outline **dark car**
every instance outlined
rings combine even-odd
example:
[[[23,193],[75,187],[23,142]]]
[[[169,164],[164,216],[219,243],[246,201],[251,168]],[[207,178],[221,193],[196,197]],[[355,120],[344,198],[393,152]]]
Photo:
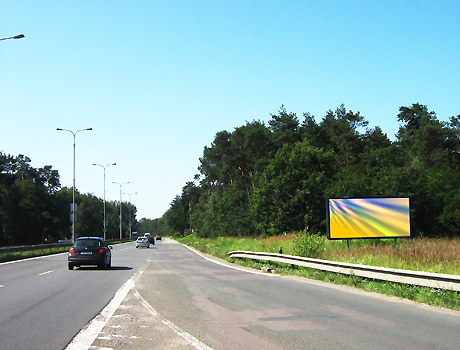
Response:
[[[147,238],[150,244],[155,245],[155,239],[154,237],[149,234],[151,233],[145,233],[144,236],[145,237]]]
[[[162,239],[162,237],[160,236],[156,236],[156,238],[155,239],[159,241],[163,240]]]
[[[82,265],[96,265],[100,268],[106,269],[111,267],[111,251],[112,247],[107,245],[103,239],[99,237],[78,237],[75,241],[71,248],[69,249],[68,258],[68,266],[69,270],[73,270],[74,266],[79,267]]]

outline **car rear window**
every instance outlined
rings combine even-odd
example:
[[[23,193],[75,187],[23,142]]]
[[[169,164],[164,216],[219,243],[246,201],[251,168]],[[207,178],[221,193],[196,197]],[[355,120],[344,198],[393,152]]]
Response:
[[[90,239],[86,239],[88,240],[78,240],[75,242],[75,246],[77,247],[81,247],[86,246],[84,247],[91,246],[101,246],[101,242],[98,240]]]

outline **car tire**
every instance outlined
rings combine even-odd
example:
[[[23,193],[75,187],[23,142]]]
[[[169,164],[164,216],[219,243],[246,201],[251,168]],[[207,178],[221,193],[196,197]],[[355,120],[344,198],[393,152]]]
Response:
[[[68,263],[68,268],[69,270],[73,270],[74,266],[72,263]]]
[[[138,248],[138,246],[135,247]]]

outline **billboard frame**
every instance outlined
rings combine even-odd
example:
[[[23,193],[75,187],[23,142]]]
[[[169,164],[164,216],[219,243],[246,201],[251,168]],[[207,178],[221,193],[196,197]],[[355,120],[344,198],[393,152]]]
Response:
[[[387,239],[408,238],[412,238],[411,211],[411,200],[410,196],[361,196],[351,197],[344,196],[340,197],[328,197],[326,200],[326,215],[327,237],[330,240],[341,240],[362,239]],[[392,235],[379,235],[371,236],[359,235],[347,237],[335,237],[337,236],[333,231],[331,237],[331,209],[330,200],[342,200],[347,201],[360,200],[374,202],[374,204],[380,204],[379,202],[384,203],[386,199],[407,199],[408,201],[407,214],[408,218],[408,235],[402,235],[398,234]],[[383,217],[381,216],[375,216],[376,219],[382,222]],[[345,219],[350,219],[344,215]],[[353,223],[353,219],[349,222]],[[369,216],[373,219],[375,218],[371,216]],[[375,232],[379,230],[374,229]],[[367,212],[366,215],[370,215]]]

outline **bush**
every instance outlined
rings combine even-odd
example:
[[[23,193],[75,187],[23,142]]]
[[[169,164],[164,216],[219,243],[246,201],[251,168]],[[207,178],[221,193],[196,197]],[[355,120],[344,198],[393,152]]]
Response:
[[[318,233],[313,235],[308,234],[306,229],[298,233],[297,233],[293,241],[293,251],[294,255],[298,256],[314,258],[320,258],[325,250],[325,240],[323,236]]]

